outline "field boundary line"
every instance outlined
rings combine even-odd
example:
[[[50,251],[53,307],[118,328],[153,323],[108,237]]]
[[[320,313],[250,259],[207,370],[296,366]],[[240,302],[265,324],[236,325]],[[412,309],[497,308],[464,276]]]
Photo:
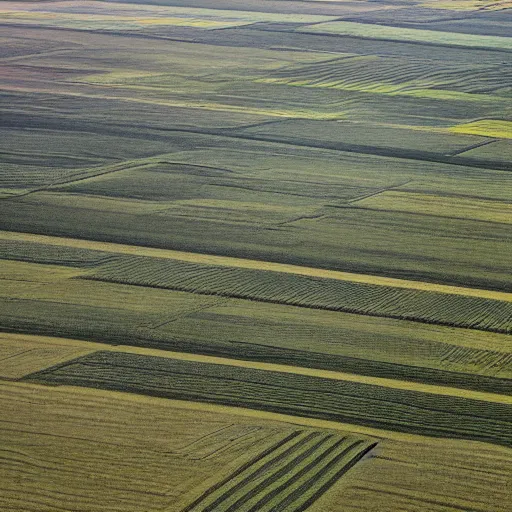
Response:
[[[174,250],[81,239],[43,235],[10,231],[0,231],[0,240],[21,241],[100,251],[121,254],[125,254],[183,261],[204,264],[288,273],[306,276],[346,281],[357,283],[425,291],[490,299],[512,302],[512,293],[482,289],[472,288],[387,277],[316,268],[273,262],[189,252]]]
[[[7,333],[0,333],[0,339],[5,338],[16,340],[22,340],[34,342],[58,344],[76,346],[91,347],[91,352],[102,351],[150,356],[193,362],[213,364],[282,373],[324,378],[330,380],[350,382],[425,393],[435,394],[441,396],[451,396],[503,404],[512,405],[512,396],[486,392],[469,390],[458,388],[391,379],[380,377],[374,377],[333,371],[271,363],[240,360],[220,357],[162,350],[121,345],[109,345],[95,342],[21,334]]]

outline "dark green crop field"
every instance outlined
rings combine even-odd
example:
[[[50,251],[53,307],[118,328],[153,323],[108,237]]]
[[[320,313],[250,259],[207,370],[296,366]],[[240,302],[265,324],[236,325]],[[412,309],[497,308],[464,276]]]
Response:
[[[12,512],[492,512],[507,512],[510,501],[512,382],[512,0],[9,0],[0,2],[0,433],[0,509]]]

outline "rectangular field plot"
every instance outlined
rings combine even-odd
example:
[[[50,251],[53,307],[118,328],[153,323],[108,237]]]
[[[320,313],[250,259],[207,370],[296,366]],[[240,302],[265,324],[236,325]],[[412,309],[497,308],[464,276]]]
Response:
[[[112,256],[108,253],[97,250],[92,250],[54,245],[11,240],[0,240],[0,259],[41,264],[56,265],[66,267],[88,268],[104,263]]]
[[[486,140],[478,136],[449,134],[441,132],[416,130],[337,121],[323,121],[292,120],[246,129],[246,133],[268,140],[281,141],[301,145],[351,151],[388,156],[396,156],[419,159],[430,156],[437,155],[441,156],[456,151],[461,151],[468,147]]]
[[[499,301],[488,299],[366,284],[281,273],[210,265],[204,265],[173,260],[130,257],[122,257],[95,270],[83,278],[103,281],[177,290],[209,295],[246,299],[312,308],[379,316],[504,333],[510,332],[512,325],[512,302]]]
[[[479,440],[508,446],[512,440],[511,417],[512,405],[359,383],[226,365],[193,362],[167,358],[100,351],[73,361],[27,376],[26,380],[49,384],[74,385],[175,399],[205,402],[342,422],[417,434]]]
[[[510,449],[468,442],[456,442],[448,440],[429,440],[425,438],[396,442],[382,441],[371,455],[371,459],[363,460],[341,479],[339,484],[312,505],[307,512],[395,512],[399,511],[416,512],[454,512],[459,511],[508,512],[510,492],[509,479],[512,468]]]

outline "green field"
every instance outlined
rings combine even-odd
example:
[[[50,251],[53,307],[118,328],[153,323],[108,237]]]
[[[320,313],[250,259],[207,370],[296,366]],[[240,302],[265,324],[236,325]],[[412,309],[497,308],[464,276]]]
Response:
[[[0,4],[0,464],[0,509],[10,512],[461,512],[507,512],[510,500],[512,376],[512,37],[511,0],[328,0],[90,0],[8,2]]]

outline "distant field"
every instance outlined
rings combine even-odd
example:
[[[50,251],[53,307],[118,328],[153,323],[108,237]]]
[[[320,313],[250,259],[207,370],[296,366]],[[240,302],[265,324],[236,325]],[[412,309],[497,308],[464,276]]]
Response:
[[[504,51],[508,51],[512,50],[512,42],[506,37],[486,36],[467,34],[455,34],[437,31],[414,29],[406,29],[375,25],[367,25],[358,23],[337,21],[320,23],[299,29],[309,32],[316,33],[326,33],[387,40],[408,41],[431,44],[500,49]]]
[[[495,201],[464,198],[449,198],[445,196],[432,194],[416,194],[397,190],[389,191],[357,201],[355,204],[365,208],[385,210],[414,212],[428,215],[457,218],[469,218],[486,222],[512,224],[512,203]]]
[[[451,131],[455,133],[459,133],[479,135],[498,138],[508,139],[512,139],[512,122],[508,121],[488,120],[484,120],[482,121],[478,121],[454,127]]]

